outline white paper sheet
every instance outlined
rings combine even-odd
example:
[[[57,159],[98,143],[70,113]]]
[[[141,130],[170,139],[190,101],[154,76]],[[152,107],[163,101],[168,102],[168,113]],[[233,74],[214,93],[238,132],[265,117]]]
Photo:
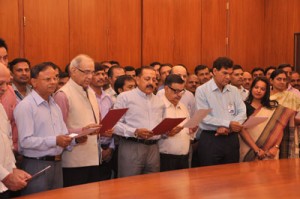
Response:
[[[193,128],[199,125],[202,120],[207,116],[210,111],[211,113],[211,109],[200,109],[198,110],[194,113],[193,117],[184,124],[183,127],[189,128]]]

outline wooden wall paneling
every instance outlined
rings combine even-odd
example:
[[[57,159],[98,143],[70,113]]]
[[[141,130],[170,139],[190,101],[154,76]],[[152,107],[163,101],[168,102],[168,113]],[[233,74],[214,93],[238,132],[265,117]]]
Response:
[[[235,64],[241,64],[245,71],[251,71],[255,67],[264,67],[263,63],[264,55],[264,45],[263,41],[264,31],[264,1],[258,0],[230,0],[229,9],[229,52],[228,56],[233,60]]]
[[[180,0],[176,1],[173,1],[174,5],[174,19],[175,23],[174,34],[174,47],[173,60],[174,64],[179,64],[181,63],[186,65],[189,71],[189,72],[193,73],[195,66],[200,64],[202,60],[201,59],[201,30],[202,32],[201,25],[201,1],[197,0]]]
[[[174,64],[174,46],[175,36],[174,34],[176,21],[174,21],[174,0],[143,0],[142,11],[142,55],[143,65],[147,65],[154,61],[158,61],[164,63],[169,63]]]
[[[42,62],[47,61],[51,61],[57,64],[62,68],[68,63],[69,59],[69,34],[68,11],[68,0],[45,0],[41,1],[33,0],[24,0],[24,15],[26,18],[26,25],[24,28],[24,45],[25,57],[29,59],[33,65]]]
[[[202,64],[205,64],[211,67],[214,60],[218,57],[222,56],[226,56],[226,44],[225,40],[226,36],[226,0],[216,0],[212,1],[202,0],[202,23],[201,21],[202,27],[202,48],[201,52],[202,56]]]
[[[265,0],[265,33],[264,37],[265,53],[265,66],[272,65],[278,66],[281,63],[292,63],[293,60],[290,60],[289,55],[288,47],[289,39],[288,40],[289,34],[289,20],[290,18],[288,13],[290,12],[289,7],[290,1],[282,0]]]
[[[141,67],[141,4],[142,4],[141,0],[110,0],[108,10],[108,27],[107,50],[109,60],[115,60],[119,61],[122,66],[131,65],[135,67]]]
[[[293,12],[293,32],[296,33],[300,33],[300,1],[298,0],[293,0],[292,8]],[[298,62],[296,63],[299,63],[298,65],[296,65],[295,60],[294,49],[294,45],[293,48],[293,55],[294,55],[293,59],[294,61],[292,62],[296,68],[298,72],[300,72],[300,45],[299,46],[299,50],[296,52],[298,52],[297,56],[298,54]],[[299,43],[300,44],[300,40]]]
[[[107,46],[108,24],[108,10],[109,0],[84,0],[86,1],[78,0],[69,0],[70,26],[70,59],[72,59],[79,54],[86,54],[92,57],[94,60],[99,61],[108,60]]]
[[[9,60],[10,61],[15,58],[20,56],[20,50],[21,52],[20,45],[21,47],[20,38],[20,34],[19,7],[18,0],[0,0],[0,38],[4,39],[6,42],[8,46],[8,50]]]

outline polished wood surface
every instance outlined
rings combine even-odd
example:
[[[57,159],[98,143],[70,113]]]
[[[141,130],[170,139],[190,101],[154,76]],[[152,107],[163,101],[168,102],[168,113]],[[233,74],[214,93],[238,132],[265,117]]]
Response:
[[[51,198],[85,198],[89,199],[98,198],[153,198],[157,199],[164,198],[215,198],[219,199],[230,198],[247,198],[251,199],[266,198],[299,198],[300,176],[300,159],[290,159],[288,160],[274,160],[232,164],[205,167],[143,175],[112,180],[60,189],[31,195],[24,197],[29,199],[40,198],[46,199]]]

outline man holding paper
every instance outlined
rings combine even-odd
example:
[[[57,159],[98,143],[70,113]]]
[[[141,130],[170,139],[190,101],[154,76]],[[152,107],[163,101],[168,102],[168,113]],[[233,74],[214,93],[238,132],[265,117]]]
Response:
[[[199,161],[199,166],[204,166],[239,162],[239,145],[238,132],[240,132],[242,128],[242,124],[246,118],[246,110],[245,105],[236,87],[228,85],[232,71],[233,63],[231,59],[224,57],[220,57],[213,62],[213,78],[205,84],[197,88],[196,93],[196,101],[197,109],[213,109],[203,120],[199,125],[202,130],[199,141],[198,149]]]
[[[64,149],[70,144],[72,139],[67,135],[68,131],[62,117],[62,114],[60,109],[52,97],[52,95],[55,90],[57,83],[57,74],[53,65],[49,64],[48,62],[44,62],[33,67],[31,71],[31,82],[33,86],[33,90],[18,104],[14,112],[14,115],[19,132],[20,153],[24,156],[24,158],[21,165],[24,170],[33,175],[46,167],[50,165],[51,167],[48,171],[31,180],[27,187],[20,193],[24,195],[63,187],[63,180],[61,162],[61,155]]]
[[[154,135],[151,130],[163,120],[164,105],[159,97],[154,95],[153,93],[156,81],[156,74],[154,69],[150,67],[142,67],[140,73],[136,78],[138,87],[130,91],[121,93],[117,98],[114,108],[128,108],[128,110],[115,127],[114,133],[120,136],[118,160],[119,165],[118,168],[118,173],[119,177],[131,176],[140,174],[156,172],[160,170],[159,152],[157,142],[161,135]]]
[[[191,135],[188,128],[183,128],[181,124],[176,127],[169,132],[165,132],[167,133],[158,141],[160,156],[160,171],[166,171],[180,169],[188,168],[189,164],[188,160],[189,156],[189,149],[190,145]],[[165,105],[165,118],[190,118],[189,112],[184,104],[181,103],[180,100],[185,91],[185,86],[184,81],[179,75],[171,74],[166,78],[164,86],[165,94],[161,98]]]
[[[27,184],[26,180],[32,177],[27,173],[23,171],[16,168],[15,162],[15,158],[12,151],[11,126],[4,108],[0,103],[0,198],[9,198],[10,194],[9,190],[14,191],[24,188]],[[10,80],[10,73],[6,66],[0,63],[0,101],[8,88],[8,84]]]
[[[86,129],[99,127],[100,119],[100,113],[95,94],[89,86],[91,82],[94,71],[94,60],[86,55],[78,55],[71,61],[69,69],[70,73],[70,79],[63,87],[56,92],[55,96],[55,100],[62,110],[64,120],[69,130],[74,129],[79,129],[83,128]],[[77,145],[72,151],[65,151],[63,154],[63,158],[62,162],[63,166],[64,183],[64,187],[88,183],[98,181],[99,173],[99,156],[97,140],[97,135],[88,135],[85,143]]]

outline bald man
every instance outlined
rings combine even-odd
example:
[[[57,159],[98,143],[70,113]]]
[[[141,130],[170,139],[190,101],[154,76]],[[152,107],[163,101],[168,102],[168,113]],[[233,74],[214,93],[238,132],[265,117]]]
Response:
[[[0,198],[10,198],[9,190],[15,191],[24,188],[27,184],[26,180],[32,177],[27,173],[23,171],[16,168],[15,163],[15,159],[11,149],[12,148],[11,143],[12,143],[11,138],[11,127],[5,111],[2,105],[0,103],[0,162]],[[10,72],[4,64],[0,63],[0,100],[7,90],[7,86],[10,80]]]

